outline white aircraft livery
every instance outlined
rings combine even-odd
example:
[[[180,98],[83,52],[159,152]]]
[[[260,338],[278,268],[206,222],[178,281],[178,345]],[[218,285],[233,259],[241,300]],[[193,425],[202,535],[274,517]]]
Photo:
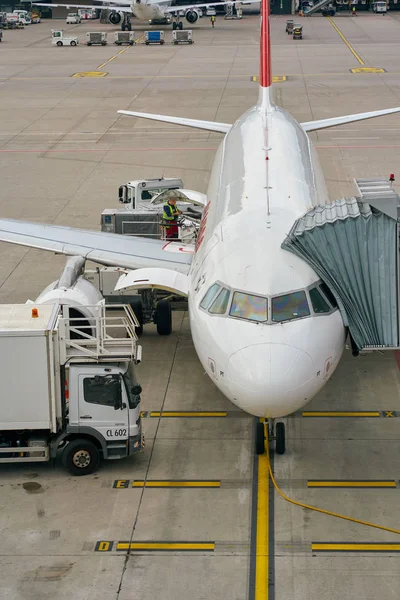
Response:
[[[168,242],[10,220],[0,220],[0,240],[65,254],[81,256],[99,263],[133,269],[121,277],[116,288],[143,287],[143,282],[187,296],[191,331],[194,345],[203,367],[214,383],[230,401],[251,415],[268,419],[270,423],[299,409],[312,399],[324,385],[337,367],[344,348],[345,328],[331,292],[312,269],[301,259],[282,249],[281,245],[294,222],[313,206],[328,202],[326,186],[316,152],[306,132],[399,112],[400,107],[298,124],[291,115],[273,103],[268,0],[262,0],[260,58],[260,85],[258,102],[233,124],[229,124],[121,110],[120,114],[150,119],[218,132],[224,134],[213,164],[196,247],[183,247],[177,242]],[[280,423],[280,443],[278,452],[284,452],[284,430]]]
[[[183,29],[183,24],[180,18],[181,13],[189,24],[194,24],[198,19],[200,14],[199,9],[219,6],[227,4],[234,4],[234,0],[225,0],[180,6],[171,6],[172,0],[122,0],[119,2],[110,2],[110,0],[98,0],[102,3],[102,7],[92,5],[76,4],[65,4],[34,2],[32,4],[39,7],[63,7],[67,9],[72,8],[86,8],[90,9],[97,8],[103,8],[109,11],[108,20],[114,25],[121,24],[123,30],[127,29],[131,30],[132,27],[128,16],[134,14],[138,19],[159,22],[164,22],[169,23],[171,20],[171,16],[175,16],[173,24],[174,29]],[[239,4],[250,4],[259,0],[245,0]]]

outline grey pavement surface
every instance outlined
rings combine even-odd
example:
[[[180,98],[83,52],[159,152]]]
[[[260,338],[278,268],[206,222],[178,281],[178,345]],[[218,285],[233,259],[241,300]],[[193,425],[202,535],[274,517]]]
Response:
[[[143,410],[228,410],[228,418],[145,418],[144,426],[147,442],[142,455],[103,464],[96,474],[81,479],[68,476],[59,464],[0,465],[0,598],[7,600],[148,600],[213,599],[246,600],[249,596],[249,556],[252,510],[253,420],[236,409],[215,388],[202,371],[191,342],[187,315],[174,313],[174,334],[160,339],[150,325],[143,334],[144,360],[137,373],[143,386]],[[194,46],[136,46],[121,53],[116,47],[51,47],[50,29],[60,27],[83,40],[88,30],[107,30],[111,41],[114,28],[97,22],[68,27],[61,21],[47,21],[20,31],[5,32],[0,51],[0,216],[98,229],[102,208],[117,206],[117,187],[130,179],[163,176],[181,177],[187,187],[205,192],[212,160],[221,135],[118,116],[117,109],[131,109],[231,122],[256,101],[258,89],[251,77],[258,74],[258,16],[246,16],[241,22],[217,20],[214,31],[205,17],[193,27]],[[353,74],[350,70],[361,66],[329,21],[318,16],[303,20],[304,40],[294,42],[284,31],[286,17],[271,17],[274,74],[288,77],[275,86],[276,101],[301,121],[400,105],[400,70],[399,66],[400,12],[383,17],[366,14],[353,18],[342,14],[333,20],[366,66],[386,69],[382,74]],[[288,451],[273,462],[277,480],[285,493],[297,500],[393,528],[399,527],[400,418],[305,418],[299,413],[287,419]],[[288,504],[275,493],[274,514],[269,515],[275,539],[275,562],[271,574],[277,600],[397,599],[400,595],[399,552],[312,552],[312,542],[400,542],[400,536],[350,523]],[[396,175],[400,157],[400,117],[396,115],[312,134],[322,160],[331,199],[355,193],[353,178]],[[337,372],[306,410],[400,411],[398,366],[393,354],[353,357],[346,352]],[[58,276],[65,260],[51,254],[0,244],[0,302],[25,302]],[[160,541],[215,542],[215,552],[117,552],[117,541]],[[144,479],[220,480],[220,489],[113,488],[114,481]],[[311,479],[347,479],[395,479],[396,489],[309,489],[306,482]],[[94,551],[98,541],[114,542],[111,552]],[[105,77],[72,77],[78,72],[106,71]],[[27,483],[39,483],[36,493]],[[143,32],[145,23],[134,24]]]

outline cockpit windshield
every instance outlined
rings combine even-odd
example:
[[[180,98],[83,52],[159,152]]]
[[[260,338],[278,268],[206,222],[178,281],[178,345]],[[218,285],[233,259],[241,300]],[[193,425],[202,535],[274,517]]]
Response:
[[[337,304],[330,291],[323,283],[318,282],[306,289],[276,296],[261,296],[240,291],[232,290],[220,283],[215,282],[210,286],[200,302],[200,308],[211,314],[250,321],[254,323],[274,324],[304,318],[313,315],[319,315],[328,314],[335,310]]]
[[[202,300],[200,304],[200,308],[206,309],[208,308],[212,300],[220,289],[220,285],[216,283],[214,283],[208,290]]]
[[[229,314],[233,317],[240,318],[257,322],[265,322],[268,317],[267,302],[268,304],[267,298],[248,294],[240,292],[234,292],[231,306]]]
[[[279,322],[305,317],[310,315],[310,311],[305,291],[298,291],[292,293],[274,297],[272,299],[272,321]]]

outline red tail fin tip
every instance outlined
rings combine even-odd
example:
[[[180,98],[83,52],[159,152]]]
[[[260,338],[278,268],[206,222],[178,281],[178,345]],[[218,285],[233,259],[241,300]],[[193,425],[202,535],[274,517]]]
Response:
[[[269,20],[270,9],[269,0],[262,0],[261,7],[261,26],[260,49],[260,85],[265,88],[270,87],[272,82],[271,63],[270,27]]]

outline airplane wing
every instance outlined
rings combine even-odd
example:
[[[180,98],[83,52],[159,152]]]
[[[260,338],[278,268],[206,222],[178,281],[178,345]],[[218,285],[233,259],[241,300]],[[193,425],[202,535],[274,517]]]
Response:
[[[180,243],[163,241],[88,230],[82,230],[68,227],[25,222],[14,220],[0,219],[0,241],[36,248],[70,256],[81,256],[88,260],[107,266],[118,266],[130,269],[150,267],[163,268],[187,274],[189,270],[193,253],[193,246],[184,246]]]
[[[117,12],[124,12],[132,14],[132,10],[129,5],[121,6],[108,5],[103,7],[99,6],[92,5],[76,4],[72,4],[66,3],[62,4],[52,3],[54,4],[44,3],[37,3],[33,2],[31,6],[44,7],[63,7],[67,9],[71,8],[88,9],[106,9],[111,11],[115,10]]]
[[[400,106],[395,108],[387,109],[355,114],[313,121],[301,123],[301,125],[306,132],[310,132],[337,126],[345,124],[368,119],[400,112]]]
[[[143,113],[134,111],[119,110],[118,113],[136,117],[176,124],[194,128],[223,133],[227,133],[233,125],[230,124],[217,122],[192,119],[177,117],[147,113]],[[179,7],[180,11],[183,7]]]

